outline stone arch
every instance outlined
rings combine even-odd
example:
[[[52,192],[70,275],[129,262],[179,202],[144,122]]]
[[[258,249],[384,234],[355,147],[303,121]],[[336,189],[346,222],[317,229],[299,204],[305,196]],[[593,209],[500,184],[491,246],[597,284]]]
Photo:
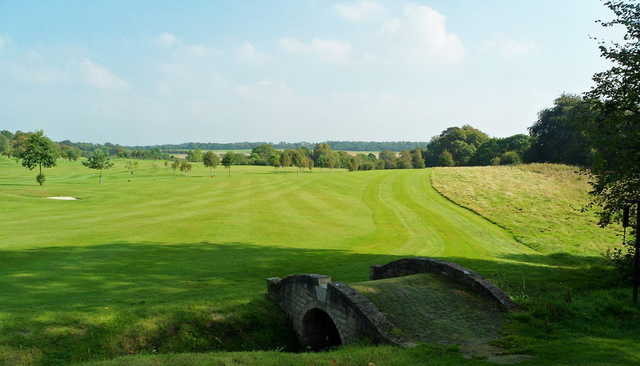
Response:
[[[330,315],[325,311],[316,307],[307,311],[304,315],[302,321],[302,335],[303,343],[315,351],[319,351],[328,349],[342,345],[342,338],[337,326]]]

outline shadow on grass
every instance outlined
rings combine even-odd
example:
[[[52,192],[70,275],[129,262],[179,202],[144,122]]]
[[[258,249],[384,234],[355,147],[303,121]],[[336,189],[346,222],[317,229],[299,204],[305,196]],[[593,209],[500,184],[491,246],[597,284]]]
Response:
[[[64,246],[15,251],[0,251],[0,291],[3,295],[0,299],[0,364],[27,365],[61,365],[81,361],[114,357],[126,354],[206,351],[219,350],[289,350],[295,348],[294,338],[281,312],[264,298],[264,278],[299,273],[319,273],[331,275],[335,281],[354,282],[367,280],[369,265],[386,263],[401,257],[385,255],[361,254],[345,251],[264,246],[245,243],[195,243],[171,244],[123,242],[92,246]],[[560,297],[567,288],[578,287],[586,282],[594,289],[605,281],[589,282],[602,274],[601,269],[589,266],[573,266],[555,267],[539,265],[556,261],[542,256],[519,256],[497,261],[462,258],[441,258],[459,263],[484,275],[512,294],[541,298],[556,290]]]

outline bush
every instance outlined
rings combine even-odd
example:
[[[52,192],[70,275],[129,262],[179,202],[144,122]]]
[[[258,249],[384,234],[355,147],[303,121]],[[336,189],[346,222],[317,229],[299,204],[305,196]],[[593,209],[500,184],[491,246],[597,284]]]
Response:
[[[44,183],[46,179],[44,174],[38,174],[36,178],[36,179],[40,186],[42,186]]]
[[[513,151],[508,151],[501,155],[500,160],[500,164],[503,165],[507,165],[520,164],[522,161],[520,156],[517,152]]]
[[[604,254],[605,259],[611,263],[616,269],[624,280],[629,280],[632,278],[633,268],[633,261],[635,249],[634,245],[630,242],[626,242],[620,247],[607,250]]]

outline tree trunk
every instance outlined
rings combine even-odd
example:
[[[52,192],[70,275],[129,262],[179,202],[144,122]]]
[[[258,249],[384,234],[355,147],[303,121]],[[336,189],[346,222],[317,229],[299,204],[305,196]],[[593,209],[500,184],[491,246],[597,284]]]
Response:
[[[640,201],[636,205],[636,219],[635,242],[634,265],[634,273],[633,275],[634,279],[633,300],[634,304],[638,304],[638,291],[640,284]]]

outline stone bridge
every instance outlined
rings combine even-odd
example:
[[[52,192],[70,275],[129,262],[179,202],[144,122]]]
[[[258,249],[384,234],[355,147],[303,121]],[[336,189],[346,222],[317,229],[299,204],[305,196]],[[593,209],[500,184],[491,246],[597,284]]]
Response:
[[[279,278],[267,278],[268,297],[277,304],[288,316],[302,346],[315,350],[321,350],[366,339],[375,343],[382,343],[398,345],[409,345],[408,341],[397,336],[396,328],[374,304],[371,300],[346,284],[332,281],[330,276],[314,274],[302,274]],[[409,258],[399,260],[380,266],[371,266],[370,279],[376,280],[422,273],[436,273],[456,282],[481,295],[495,300],[503,311],[513,310],[516,306],[506,294],[476,273],[456,264],[429,258]]]

